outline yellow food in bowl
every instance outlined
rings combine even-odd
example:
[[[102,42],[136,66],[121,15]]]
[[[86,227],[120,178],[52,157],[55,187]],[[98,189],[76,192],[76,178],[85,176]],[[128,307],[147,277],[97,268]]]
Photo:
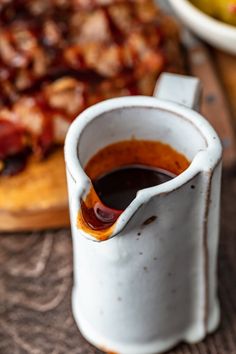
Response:
[[[236,0],[191,0],[192,3],[201,10],[209,15],[229,24],[236,26]]]

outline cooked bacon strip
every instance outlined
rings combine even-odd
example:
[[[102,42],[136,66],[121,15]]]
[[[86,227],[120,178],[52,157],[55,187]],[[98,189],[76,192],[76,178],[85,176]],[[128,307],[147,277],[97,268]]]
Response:
[[[37,155],[41,155],[47,151],[51,146],[53,142],[52,121],[48,114],[46,109],[41,108],[40,102],[36,98],[32,97],[23,97],[15,103],[13,107],[13,111],[17,119],[18,123],[28,134],[30,138],[29,142],[31,145],[33,150]]]
[[[73,78],[68,77],[64,77],[57,80],[44,88],[44,96],[46,100],[48,106],[52,109],[60,111],[64,113],[68,120],[73,119],[77,113],[81,112],[85,107],[85,97],[84,99],[85,91],[85,84]]]
[[[34,96],[23,96],[13,105],[11,109],[4,109],[0,110],[0,138],[1,136],[1,127],[5,130],[5,124],[9,123],[12,127],[17,126],[16,132],[19,131],[27,137],[27,144],[31,146],[35,154],[41,157],[56,143],[63,143],[66,133],[70,123],[86,106],[85,99],[85,85],[74,78],[64,77],[46,86]],[[1,160],[4,156],[4,150],[6,155],[12,152],[8,149],[2,150]],[[19,146],[17,139],[16,144]]]
[[[83,8],[88,9],[95,8],[93,7],[107,6],[112,4],[127,3],[131,2],[132,3],[135,5],[139,3],[142,3],[146,1],[147,0],[72,0],[72,3],[75,8],[79,9]]]
[[[18,3],[21,7],[29,11],[33,14],[43,14],[56,9],[72,9],[74,10],[89,9],[97,7],[106,6],[112,4],[120,3],[124,2],[128,3],[129,2],[136,4],[145,2],[147,0],[49,0],[0,0],[0,8],[9,5],[13,5],[13,7]]]
[[[24,148],[25,144],[25,140],[24,131],[23,129],[12,122],[0,118],[0,159],[4,159],[6,156],[13,155],[19,152]]]
[[[132,67],[145,66],[144,55],[149,57],[149,63],[147,68],[155,72],[159,71],[159,61],[162,49],[161,38],[162,27],[156,21],[157,12],[151,0],[145,0],[134,5],[124,2],[114,2],[108,7],[95,10],[91,13],[87,11],[79,11],[68,16],[66,25],[67,29],[66,34],[62,22],[57,22],[52,18],[39,23],[36,20],[34,25],[21,21],[13,22],[11,26],[0,30],[0,64],[2,60],[5,70],[9,69],[9,73],[16,87],[20,91],[30,87],[49,76],[55,75],[60,77],[60,72],[65,73],[69,68],[85,72],[92,70],[105,77],[113,77],[119,75],[122,71]],[[152,68],[149,66],[152,61]]]
[[[108,98],[133,94],[151,95],[158,75],[164,70],[180,70],[178,32],[175,25],[154,6],[153,0],[10,0],[0,0],[0,140],[0,161],[29,148],[38,158],[42,158],[56,144],[62,144],[71,121],[83,110],[92,104]]]

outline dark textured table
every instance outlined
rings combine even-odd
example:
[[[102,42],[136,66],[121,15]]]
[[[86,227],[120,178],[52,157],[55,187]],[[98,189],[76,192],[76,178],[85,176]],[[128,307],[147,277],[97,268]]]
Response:
[[[0,354],[90,354],[101,353],[86,342],[82,337],[77,329],[71,313],[72,259],[71,237],[68,230],[37,232],[28,234],[8,235],[0,235]],[[236,167],[224,172],[222,196],[222,211],[221,236],[219,254],[219,292],[221,301],[222,317],[221,326],[217,332],[198,345],[189,346],[184,344],[169,353],[176,354],[236,354]]]

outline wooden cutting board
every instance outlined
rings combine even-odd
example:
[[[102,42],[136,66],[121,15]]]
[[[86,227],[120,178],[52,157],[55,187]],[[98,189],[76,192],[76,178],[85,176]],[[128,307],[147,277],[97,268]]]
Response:
[[[7,231],[37,230],[51,228],[57,228],[69,225],[68,207],[66,181],[63,149],[61,148],[50,155],[50,157],[42,163],[33,161],[29,162],[27,169],[12,178],[4,177],[0,177],[0,231]]]
[[[236,148],[235,135],[233,121],[233,111],[236,115],[236,57],[221,53],[214,49],[208,48],[199,41],[191,36],[190,39],[184,41],[187,49],[187,55],[190,73],[200,79],[203,87],[203,95],[202,99],[201,112],[205,118],[207,118],[217,132],[221,139],[223,147],[223,163],[225,167],[232,165],[236,159]]]
[[[11,231],[34,230],[63,227],[69,225],[68,205],[63,150],[59,148],[50,158],[42,163],[36,163],[32,160],[27,168],[28,169],[12,179],[0,177],[0,231]],[[211,50],[207,48],[200,42],[189,36],[189,38],[183,40],[190,74],[199,77],[203,83],[202,113],[213,125],[221,138],[224,148],[224,166],[231,166],[235,161],[235,139],[232,124],[232,112],[236,117],[236,59],[226,54]]]
[[[236,120],[236,56],[231,55],[220,51],[215,50],[213,53],[214,57],[216,60],[216,65],[219,76],[222,83],[222,86],[225,93],[228,98],[229,104],[229,106],[231,110],[234,126],[235,128]]]

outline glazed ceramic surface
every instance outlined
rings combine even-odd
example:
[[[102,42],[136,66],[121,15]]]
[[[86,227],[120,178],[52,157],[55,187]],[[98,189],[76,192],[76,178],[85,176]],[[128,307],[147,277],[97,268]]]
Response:
[[[218,48],[234,54],[236,54],[236,27],[217,20],[209,16],[191,4],[190,0],[169,0],[169,2],[176,13],[186,26],[190,29],[196,34],[204,40],[210,44]]]
[[[138,96],[112,99],[98,104],[84,111],[71,126],[66,139],[65,149],[74,257],[74,285],[72,299],[72,305],[74,317],[82,333],[91,343],[105,351],[126,354],[144,354],[159,353],[170,348],[181,341],[196,342],[201,340],[219,324],[219,307],[217,297],[216,264],[218,240],[221,167],[221,144],[215,131],[200,114],[183,105],[196,106],[196,98],[199,93],[199,84],[197,80],[169,74],[163,76],[155,91],[155,95],[161,98]],[[92,184],[83,168],[91,157],[100,149],[114,142],[130,139],[132,137],[138,139],[155,140],[170,144],[173,148],[182,153],[191,161],[189,168],[175,178],[158,186],[139,191],[136,197],[117,220],[113,232],[108,240],[100,242],[77,227],[77,216],[80,209],[80,200],[85,198]],[[174,98],[181,104],[169,102]]]

